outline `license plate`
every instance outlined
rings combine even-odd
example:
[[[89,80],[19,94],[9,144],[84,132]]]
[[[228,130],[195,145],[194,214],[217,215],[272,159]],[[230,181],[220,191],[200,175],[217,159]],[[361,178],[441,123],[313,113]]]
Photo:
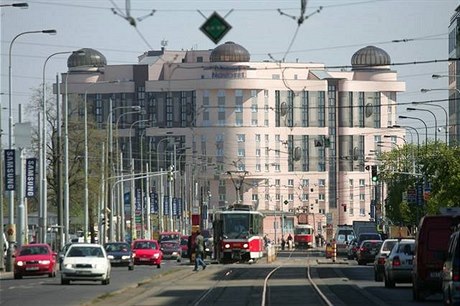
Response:
[[[90,271],[76,271],[77,274],[81,274],[86,275],[84,274],[89,274],[92,272]]]
[[[431,272],[430,275],[431,278],[440,278],[441,276],[441,272]]]
[[[119,263],[122,261],[120,260],[113,260],[110,262],[115,263]]]
[[[36,271],[40,269],[37,267],[27,267],[26,270],[29,271]]]
[[[141,261],[147,261],[150,259],[148,258],[140,258]]]

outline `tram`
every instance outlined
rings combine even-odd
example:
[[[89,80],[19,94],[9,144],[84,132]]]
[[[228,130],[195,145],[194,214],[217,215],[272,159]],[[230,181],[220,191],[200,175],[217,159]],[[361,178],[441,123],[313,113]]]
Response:
[[[214,216],[213,226],[214,232],[214,242],[216,258],[220,263],[237,262],[248,262],[255,261],[262,257],[264,249],[263,232],[263,221],[264,215],[261,213],[252,209],[251,205],[235,204],[224,210],[216,212]]]
[[[314,229],[312,225],[306,224],[299,224],[294,227],[294,243],[296,248],[306,247],[305,248],[313,247],[314,241]]]

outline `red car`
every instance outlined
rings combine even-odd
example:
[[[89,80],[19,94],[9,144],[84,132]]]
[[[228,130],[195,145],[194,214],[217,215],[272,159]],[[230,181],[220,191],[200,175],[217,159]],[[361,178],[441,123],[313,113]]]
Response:
[[[132,249],[134,260],[134,265],[143,265],[141,264],[150,265],[156,265],[158,269],[161,267],[161,263],[163,258],[163,254],[161,250],[160,251],[160,246],[157,240],[141,239],[137,239],[132,244]]]
[[[14,272],[14,279],[20,279],[24,276],[47,275],[50,277],[55,277],[57,268],[57,253],[53,252],[49,245],[45,244],[28,244],[20,247],[15,253]]]

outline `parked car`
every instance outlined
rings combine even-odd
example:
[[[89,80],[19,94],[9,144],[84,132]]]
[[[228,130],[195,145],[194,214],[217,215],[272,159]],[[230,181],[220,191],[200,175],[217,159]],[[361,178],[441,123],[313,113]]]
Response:
[[[443,266],[442,281],[443,300],[445,305],[460,305],[460,226],[458,226],[456,231],[451,235],[449,242],[448,254]]]
[[[159,234],[159,238],[158,242],[160,243],[164,241],[176,241],[180,242],[180,241],[182,234],[179,232],[169,231],[171,232],[162,232]]]
[[[158,269],[161,267],[161,263],[163,258],[163,254],[161,250],[160,251],[160,246],[157,240],[145,239],[139,239],[132,242],[132,247],[134,259],[134,264],[137,265],[147,264],[148,265],[156,265]]]
[[[374,264],[374,280],[377,281],[382,281],[384,277],[384,266],[385,262],[393,247],[398,241],[398,239],[387,239],[385,240],[384,240],[381,246],[379,251],[375,257]]]
[[[76,243],[78,244],[72,244],[65,254],[63,261],[63,268],[61,272],[61,284],[66,285],[70,284],[70,281],[100,281],[102,285],[107,285],[110,283],[111,271],[111,265],[106,252],[102,245],[96,244]]]
[[[109,259],[112,266],[127,266],[129,270],[134,270],[134,260],[133,255],[130,244],[125,242],[110,242],[103,245],[107,253]]]
[[[188,242],[189,236],[185,235],[183,235],[182,234],[180,243],[181,247],[181,254],[183,258],[189,258],[189,256],[188,251],[189,253],[188,246]]]
[[[163,258],[166,259],[172,259],[178,261],[176,262],[180,262],[182,257],[182,249],[180,243],[175,240],[171,241],[162,241],[160,244],[160,248],[163,254]]]
[[[371,262],[374,262],[376,254],[377,254],[383,242],[382,240],[364,240],[361,244],[356,253],[356,259],[359,265],[364,265]]]
[[[415,246],[415,239],[405,239],[396,243],[392,249],[385,263],[384,270],[384,280],[386,288],[394,288],[396,283],[411,283],[411,276],[413,267],[413,263]]]
[[[421,219],[416,238],[415,253],[415,259],[412,274],[412,279],[413,299],[417,301],[423,300],[429,295],[437,293],[442,293],[442,274],[443,266],[448,254],[449,239],[453,232],[453,230],[460,222],[460,215],[445,215],[426,216]]]
[[[20,279],[24,276],[47,275],[50,277],[55,277],[57,268],[57,254],[52,250],[48,244],[27,244],[20,247],[13,256],[14,256],[14,270],[13,274],[15,279]]]

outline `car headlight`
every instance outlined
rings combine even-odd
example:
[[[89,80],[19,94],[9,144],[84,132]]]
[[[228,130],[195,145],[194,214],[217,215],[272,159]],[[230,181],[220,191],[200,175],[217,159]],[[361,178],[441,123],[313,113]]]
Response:
[[[160,254],[159,253],[155,253],[153,256],[153,258],[157,259],[158,257],[159,259]]]
[[[225,248],[228,248],[226,249],[230,248],[230,244],[225,244]]]
[[[68,263],[68,264],[63,265],[65,266],[65,268],[69,269],[73,268],[73,264]]]
[[[47,265],[50,264],[50,260],[43,260],[39,261],[39,264]]]
[[[243,248],[248,248],[248,244],[246,242],[244,245],[243,243]]]
[[[106,257],[110,260],[114,259],[114,256],[113,255],[109,255]]]
[[[19,261],[15,264],[18,266],[22,266],[25,264],[21,261]]]
[[[131,256],[123,255],[122,258],[124,260],[131,258],[129,257]]]

